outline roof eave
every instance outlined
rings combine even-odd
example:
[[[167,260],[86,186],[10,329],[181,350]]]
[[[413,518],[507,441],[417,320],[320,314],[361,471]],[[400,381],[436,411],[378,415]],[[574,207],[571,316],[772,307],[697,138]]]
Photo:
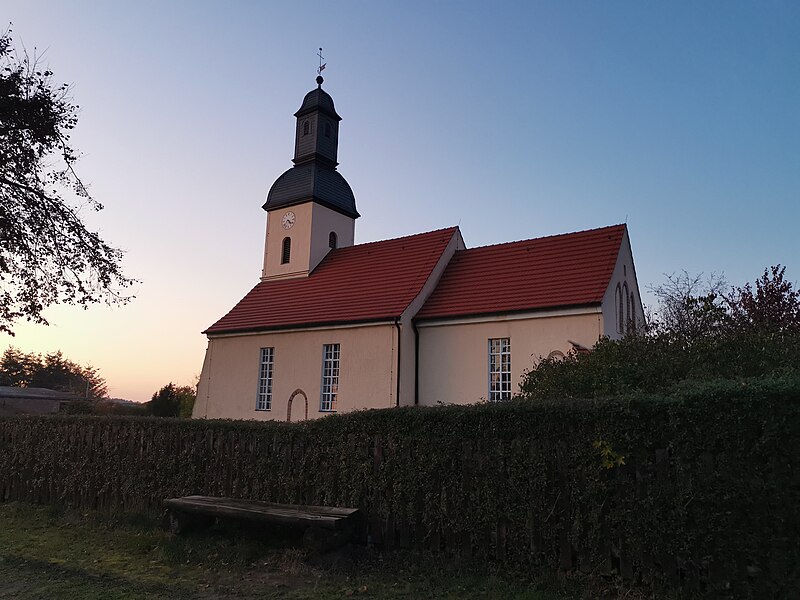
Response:
[[[527,313],[543,312],[556,310],[579,309],[587,309],[602,306],[602,301],[593,301],[588,303],[551,305],[529,308],[484,312],[468,312],[455,314],[439,315],[416,317],[412,320],[416,323],[421,323],[433,321],[446,321],[472,318],[491,317],[496,317],[508,315],[517,315]]]
[[[356,211],[350,211],[325,200],[313,195],[283,201],[279,201],[271,203],[268,201],[262,206],[262,210],[269,211],[280,208],[285,208],[309,202],[314,202],[329,209],[354,219],[362,216]]]
[[[394,323],[401,315],[393,315],[373,318],[359,319],[351,319],[317,322],[311,322],[292,324],[281,324],[266,326],[260,326],[238,329],[227,329],[212,331],[213,326],[201,332],[203,334],[209,336],[263,333],[304,329],[319,329],[351,325],[355,326],[373,324],[389,324]]]
[[[336,112],[326,108],[319,105],[311,106],[304,109],[302,108],[293,115],[298,118],[314,112],[318,112],[326,115],[337,120],[337,121],[341,121],[342,117],[337,114]]]

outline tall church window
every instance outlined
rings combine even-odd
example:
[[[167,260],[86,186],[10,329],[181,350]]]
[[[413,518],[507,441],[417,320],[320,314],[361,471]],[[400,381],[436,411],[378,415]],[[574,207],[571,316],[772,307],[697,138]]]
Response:
[[[331,412],[335,411],[338,397],[338,386],[340,362],[340,344],[324,344],[323,349],[322,374],[320,406],[320,411],[327,412]]]
[[[331,136],[331,126],[329,122],[325,123],[324,133],[325,137],[330,138]]]
[[[623,284],[622,291],[623,301],[625,305],[625,311],[623,325],[623,333],[625,333],[629,330],[630,316],[630,296],[629,296],[627,283],[626,282]]]
[[[624,309],[622,293],[620,284],[618,284],[616,288],[615,298],[616,302],[617,314],[617,333],[624,333]]]
[[[336,249],[337,247],[337,236],[335,232],[330,232],[329,237],[329,248],[332,249]]]
[[[303,135],[308,135],[310,132],[310,124],[308,120],[305,120],[303,126]]]
[[[282,243],[281,264],[285,264],[289,263],[290,259],[291,247],[291,239],[288,237],[284,238]]]
[[[511,361],[510,338],[495,338],[488,340],[489,401],[494,402],[502,401],[511,399]]]
[[[271,411],[272,390],[274,355],[274,347],[260,348],[260,357],[259,374],[256,403],[256,411]]]
[[[634,299],[634,295],[631,291],[630,296],[630,304],[629,327],[629,331],[636,331],[636,312]]]

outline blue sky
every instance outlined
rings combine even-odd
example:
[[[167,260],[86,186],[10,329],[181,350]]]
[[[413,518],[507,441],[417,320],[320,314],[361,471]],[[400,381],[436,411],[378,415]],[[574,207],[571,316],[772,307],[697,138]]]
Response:
[[[107,209],[85,218],[111,242],[125,249],[127,271],[139,280],[136,300],[123,309],[52,309],[50,328],[21,324],[14,339],[0,338],[0,351],[10,343],[28,351],[63,350],[68,357],[100,367],[115,395],[144,401],[166,382],[191,383],[201,368],[206,339],[199,332],[225,313],[259,279],[266,217],[260,207],[273,180],[291,164],[295,112],[314,83],[318,46],[325,48],[325,85],[342,117],[338,168],[353,187],[361,216],[355,229],[358,243],[459,224],[469,247],[628,222],[640,286],[662,283],[665,272],[723,273],[732,285],[755,279],[767,265],[783,263],[791,280],[800,278],[800,12],[798,2],[285,2],[39,2],[3,0],[2,18],[12,22],[15,41],[42,50],[58,81],[70,82],[82,113],[72,141],[84,154],[78,170]]]

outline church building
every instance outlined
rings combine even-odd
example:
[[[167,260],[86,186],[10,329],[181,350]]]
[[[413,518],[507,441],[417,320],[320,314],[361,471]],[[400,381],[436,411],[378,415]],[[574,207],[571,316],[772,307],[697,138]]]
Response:
[[[359,409],[504,401],[514,396],[522,376],[540,357],[563,356],[572,351],[587,351],[603,336],[615,338],[643,324],[643,312],[626,224],[468,249],[457,226],[378,242],[355,244],[355,220],[360,217],[351,187],[336,168],[340,117],[319,76],[316,89],[307,93],[297,113],[293,165],[275,181],[262,208],[268,213],[261,280],[225,315],[204,331],[209,338],[192,417],[295,421]]]

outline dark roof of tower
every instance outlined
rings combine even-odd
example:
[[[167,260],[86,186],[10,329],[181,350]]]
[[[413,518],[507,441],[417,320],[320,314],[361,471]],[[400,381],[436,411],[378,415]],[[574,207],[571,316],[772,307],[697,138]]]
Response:
[[[340,121],[341,117],[336,113],[332,97],[319,87],[307,93],[299,110],[295,113],[294,117],[299,117],[317,110],[326,114]]]
[[[333,210],[353,218],[359,217],[356,207],[354,195],[349,185],[342,175],[332,168],[317,162],[313,162],[291,167],[279,177],[272,186],[267,196],[267,200],[262,208],[267,211],[277,208],[290,206],[310,201],[314,201]]]

